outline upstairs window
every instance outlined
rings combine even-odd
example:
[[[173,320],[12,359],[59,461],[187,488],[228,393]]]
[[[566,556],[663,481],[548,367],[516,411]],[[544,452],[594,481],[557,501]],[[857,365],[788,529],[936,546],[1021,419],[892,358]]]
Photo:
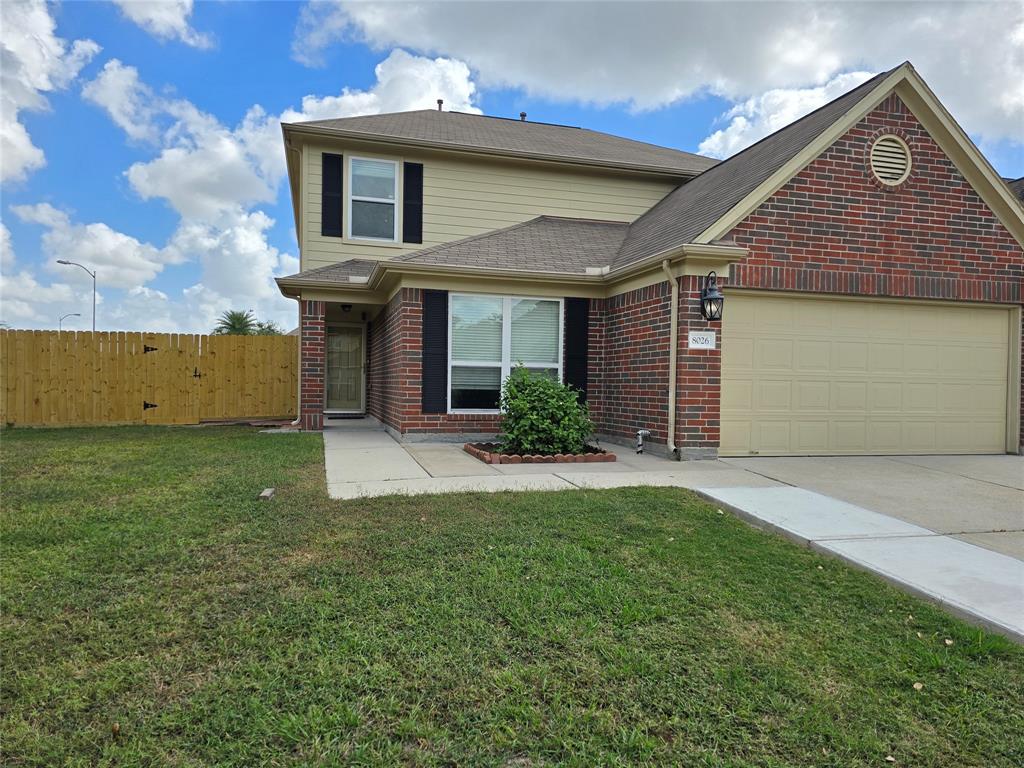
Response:
[[[393,242],[397,241],[397,217],[396,212],[398,164],[393,161],[350,157],[349,234],[349,238],[379,240]]]
[[[562,380],[562,301],[558,299],[544,299],[458,294],[452,294],[450,298],[449,411],[494,411],[498,409],[502,383],[509,375],[513,366],[521,364],[538,373],[542,373],[557,381]]]

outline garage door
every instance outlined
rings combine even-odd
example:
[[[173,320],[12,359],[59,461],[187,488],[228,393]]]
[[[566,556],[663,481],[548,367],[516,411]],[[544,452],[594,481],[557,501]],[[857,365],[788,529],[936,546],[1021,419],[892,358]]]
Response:
[[[1007,417],[1009,310],[1003,309],[835,299],[809,299],[733,290],[727,300],[724,314],[720,453],[724,455],[1004,453]]]

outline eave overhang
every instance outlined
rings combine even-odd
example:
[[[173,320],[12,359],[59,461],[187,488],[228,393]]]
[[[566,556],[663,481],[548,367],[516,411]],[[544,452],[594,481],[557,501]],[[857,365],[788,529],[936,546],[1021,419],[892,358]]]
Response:
[[[728,273],[729,265],[743,259],[747,254],[746,248],[732,244],[686,244],[625,266],[598,274],[587,274],[520,270],[448,265],[422,264],[405,261],[380,261],[365,280],[332,282],[284,277],[275,279],[283,295],[290,298],[298,298],[309,293],[336,296],[337,301],[383,303],[400,287],[418,282],[449,283],[456,288],[469,282],[493,284],[497,292],[505,285],[527,286],[531,285],[556,286],[561,294],[598,298],[615,295],[642,285],[648,285],[663,281],[662,263],[667,260],[675,276],[703,275],[712,270],[724,275]]]

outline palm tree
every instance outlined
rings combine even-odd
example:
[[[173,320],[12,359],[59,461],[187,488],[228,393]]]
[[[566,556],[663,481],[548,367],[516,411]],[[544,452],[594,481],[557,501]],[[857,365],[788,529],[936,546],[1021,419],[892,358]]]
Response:
[[[256,327],[256,321],[251,311],[231,310],[223,312],[212,332],[215,335],[252,335]]]

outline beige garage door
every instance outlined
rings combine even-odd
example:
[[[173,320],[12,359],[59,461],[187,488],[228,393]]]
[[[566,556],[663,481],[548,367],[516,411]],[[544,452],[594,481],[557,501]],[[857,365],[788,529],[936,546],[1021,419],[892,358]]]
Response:
[[[725,455],[976,453],[1004,453],[1007,419],[1009,310],[1002,309],[836,299],[807,299],[761,293],[731,291],[724,313],[720,454]]]

